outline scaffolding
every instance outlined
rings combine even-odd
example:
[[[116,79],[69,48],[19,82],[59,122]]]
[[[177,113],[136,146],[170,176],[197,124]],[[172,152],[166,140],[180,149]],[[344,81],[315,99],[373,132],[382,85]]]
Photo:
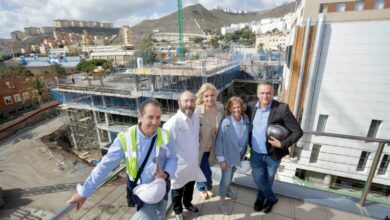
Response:
[[[68,127],[68,137],[71,141],[73,146],[76,150],[99,150],[99,143],[100,141],[98,137],[96,128],[94,120],[93,112],[91,111],[72,108],[61,106],[62,111],[63,117],[62,117],[65,121],[65,123]]]
[[[242,71],[240,64],[245,57],[239,51],[226,54],[211,53],[207,52],[204,59],[193,61],[187,61],[183,64],[155,65],[147,69],[133,69],[106,75],[104,79],[104,84],[89,85],[84,81],[80,81],[75,84],[61,84],[54,86],[49,89],[55,99],[63,104],[65,124],[69,125],[69,132],[73,147],[78,150],[107,149],[109,145],[115,138],[118,132],[126,130],[130,126],[138,123],[137,112],[139,104],[151,97],[156,98],[162,105],[162,122],[168,120],[178,109],[177,99],[180,93],[185,90],[196,92],[202,84],[208,82],[214,84],[221,94],[218,99],[222,102],[233,93],[223,92],[236,80],[242,80],[256,83],[254,76]]]

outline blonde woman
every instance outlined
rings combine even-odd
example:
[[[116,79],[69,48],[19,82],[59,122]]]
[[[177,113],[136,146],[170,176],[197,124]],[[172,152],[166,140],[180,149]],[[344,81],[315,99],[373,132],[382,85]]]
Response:
[[[217,134],[215,145],[215,154],[220,166],[222,175],[221,176],[219,187],[219,191],[220,201],[219,206],[221,210],[225,215],[229,214],[229,208],[225,201],[225,196],[235,199],[237,194],[230,189],[230,184],[235,171],[237,167],[241,167],[241,161],[244,157],[247,147],[249,135],[249,121],[247,117],[243,115],[244,109],[244,101],[239,97],[233,96],[228,101],[225,109],[227,116],[222,121]]]
[[[224,106],[220,103],[216,101],[218,95],[218,91],[214,85],[210,83],[204,83],[201,87],[196,94],[196,108],[195,112],[199,114],[200,118],[200,153],[201,159],[200,166],[206,178],[206,182],[197,182],[196,187],[200,192],[202,197],[206,199],[213,196],[212,189],[212,175],[210,167],[210,163],[212,166],[216,161],[214,154],[214,144],[216,135],[220,122],[224,115]]]

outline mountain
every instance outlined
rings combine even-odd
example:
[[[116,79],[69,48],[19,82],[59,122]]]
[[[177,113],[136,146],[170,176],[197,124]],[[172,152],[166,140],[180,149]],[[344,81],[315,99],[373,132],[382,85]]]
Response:
[[[208,10],[200,4],[189,6],[183,9],[183,28],[185,33],[203,34],[205,32],[210,33],[219,33],[221,27],[234,23],[238,23],[256,21],[266,18],[277,17],[281,17],[290,12],[294,12],[295,3],[289,3],[273,9],[256,12],[249,12],[246,14],[238,14],[226,12],[219,10]],[[146,20],[132,27],[134,39],[134,44],[137,48],[142,39],[148,38],[157,28],[159,32],[178,33],[177,11],[161,18],[152,20]],[[103,36],[117,36],[112,40],[112,44],[122,44],[123,40],[123,35],[120,30],[120,28],[86,28],[70,27],[66,28],[57,28],[56,31],[82,33],[85,29],[89,34]],[[0,39],[0,54],[4,53],[8,53],[12,50],[19,51],[17,50],[23,47],[28,47],[32,44],[40,44],[45,38],[53,36],[49,34],[47,35],[37,35],[22,41],[16,41]]]
[[[246,14],[238,14],[226,12],[219,10],[213,10],[209,11],[200,4],[189,6],[183,9],[183,25],[184,33],[189,33],[202,34],[204,30],[218,33],[221,27],[234,23],[249,22],[264,19],[262,18],[281,17],[290,12],[294,11],[295,3],[289,3],[270,10],[255,12],[250,12]],[[176,33],[178,30],[177,12],[173,13],[158,19],[150,20],[146,20],[132,27],[135,37],[139,39],[147,38],[151,34],[153,33],[153,30],[157,29],[161,32],[171,32]]]

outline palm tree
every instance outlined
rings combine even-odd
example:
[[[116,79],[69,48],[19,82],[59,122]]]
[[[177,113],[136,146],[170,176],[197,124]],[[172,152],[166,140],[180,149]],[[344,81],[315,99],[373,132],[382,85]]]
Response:
[[[45,90],[46,90],[46,86],[45,81],[39,78],[31,78],[30,81],[30,83],[34,90],[36,90],[38,94],[37,95],[38,102],[40,107],[41,106],[41,102],[42,96]]]

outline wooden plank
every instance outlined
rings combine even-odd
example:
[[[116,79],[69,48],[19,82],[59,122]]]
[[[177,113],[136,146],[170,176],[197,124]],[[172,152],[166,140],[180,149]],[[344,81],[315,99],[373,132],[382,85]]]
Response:
[[[125,188],[124,184],[122,184],[118,186],[105,197],[92,209],[83,216],[80,218],[85,219],[97,219],[97,218],[101,220],[109,218],[102,218],[101,215],[105,212],[109,213],[110,215],[114,214],[117,209],[117,207],[113,206],[113,204],[120,196],[124,196],[123,193]]]
[[[98,190],[98,191],[94,193],[92,197],[88,198],[84,205],[83,205],[81,209],[75,212],[71,212],[71,216],[68,217],[71,219],[82,219],[82,216],[86,215],[90,210],[91,210],[100,202],[110,193],[118,187],[114,185],[106,185],[102,187]]]

